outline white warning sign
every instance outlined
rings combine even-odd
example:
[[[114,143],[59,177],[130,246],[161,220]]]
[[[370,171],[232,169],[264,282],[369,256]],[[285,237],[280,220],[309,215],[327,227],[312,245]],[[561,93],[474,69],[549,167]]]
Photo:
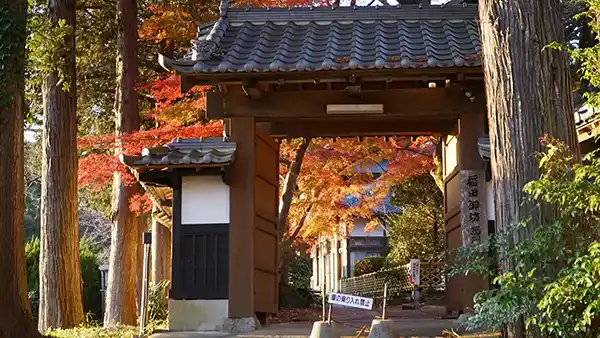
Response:
[[[341,305],[349,307],[358,308],[369,310],[371,310],[373,306],[373,298],[368,298],[350,295],[338,293],[331,293],[329,299],[329,303],[332,304]]]

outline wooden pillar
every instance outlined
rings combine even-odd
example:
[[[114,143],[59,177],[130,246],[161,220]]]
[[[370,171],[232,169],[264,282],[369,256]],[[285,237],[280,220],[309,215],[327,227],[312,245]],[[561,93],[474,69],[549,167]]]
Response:
[[[485,134],[485,122],[486,116],[485,111],[478,113],[465,113],[460,115],[459,126],[458,153],[458,167],[461,172],[462,177],[466,172],[481,171],[481,175],[478,180],[485,180],[485,164],[479,153],[477,139]],[[461,297],[461,310],[473,307],[473,296],[478,292],[487,289],[487,283],[483,278],[474,275],[470,275],[460,278],[460,282],[455,284],[455,288],[452,292],[459,292]],[[460,193],[461,205],[469,195],[468,186],[461,181],[460,188]],[[485,233],[487,233],[487,219],[485,211],[485,203],[480,206],[481,214],[481,222],[485,227]],[[469,219],[467,208],[461,208],[461,228],[463,222]],[[479,198],[485,198],[485,188],[477,193],[480,194]],[[462,238],[462,244],[466,238]],[[464,176],[460,180],[464,180]]]
[[[485,122],[486,116],[484,111],[480,113],[466,113],[460,115],[459,126],[459,150],[458,154],[459,158],[459,166],[460,170],[469,170],[473,169],[478,170],[483,170],[485,167],[484,161],[479,154],[477,141],[479,137],[483,136],[485,132]]]
[[[152,243],[151,250],[152,264],[151,279],[154,285],[155,284],[163,280],[170,280],[171,245],[171,231],[157,220],[154,216],[152,219]]]
[[[254,226],[255,214],[254,187],[255,165],[255,123],[254,118],[234,118],[230,120],[231,141],[236,143],[236,157],[232,167],[232,172],[230,190],[230,252],[229,283],[229,304],[228,309],[230,318],[246,318],[255,316],[254,299]]]

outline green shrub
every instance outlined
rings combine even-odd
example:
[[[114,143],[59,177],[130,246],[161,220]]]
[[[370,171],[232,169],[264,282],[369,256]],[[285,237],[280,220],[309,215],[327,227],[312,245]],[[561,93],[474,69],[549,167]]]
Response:
[[[79,245],[79,250],[81,271],[83,282],[83,302],[84,312],[87,313],[92,314],[94,319],[98,320],[101,314],[102,296],[100,291],[101,285],[101,276],[97,259],[99,249],[93,246],[93,244],[85,237],[81,237]]]
[[[28,294],[34,319],[37,321],[37,317],[39,304],[39,292],[38,288],[39,282],[39,266],[40,244],[39,238],[35,237],[26,243],[25,249],[26,255],[26,268],[27,274]]]
[[[547,336],[572,337],[600,337],[600,279],[600,243],[594,241],[584,253],[570,262],[569,266],[561,271],[557,280],[546,287],[544,296],[538,305],[540,313],[538,323],[543,333]]]
[[[294,254],[290,262],[288,267],[289,281],[289,285],[296,289],[309,289],[312,273],[312,262],[309,258],[304,255],[300,255]]]
[[[386,257],[367,257],[360,260],[355,264],[354,269],[354,275],[359,276],[370,273],[376,272],[382,269],[386,264]]]
[[[550,138],[542,138],[546,151],[540,159],[541,178],[527,184],[524,190],[534,202],[553,204],[560,211],[555,223],[535,221],[530,218],[497,232],[488,242],[459,250],[458,260],[466,263],[454,267],[453,273],[467,274],[474,273],[486,276],[493,281],[494,288],[475,294],[474,312],[466,321],[468,329],[498,330],[508,327],[526,328],[528,336],[558,338],[594,338],[600,336],[600,247],[598,229],[600,179],[600,158],[597,153],[588,155],[584,164],[572,163],[571,151],[562,143]],[[497,263],[490,253],[496,253]]]
[[[98,319],[101,313],[100,273],[96,257],[98,250],[88,241],[86,237],[81,237],[79,251],[82,277],[83,281],[83,306],[86,313],[92,314],[92,317]],[[37,319],[39,300],[39,267],[40,245],[40,241],[37,237],[30,240],[26,245],[26,264],[28,287],[28,293],[34,318]]]
[[[169,284],[169,280],[164,280],[152,285],[149,290],[148,297],[148,301],[149,317],[150,321],[157,322],[162,322],[167,320],[168,314],[168,294],[167,292]]]

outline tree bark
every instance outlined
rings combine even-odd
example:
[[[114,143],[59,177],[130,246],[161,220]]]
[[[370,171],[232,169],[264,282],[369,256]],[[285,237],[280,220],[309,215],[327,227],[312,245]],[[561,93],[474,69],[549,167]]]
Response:
[[[286,235],[288,228],[288,217],[301,168],[304,157],[312,139],[310,138],[303,138],[300,144],[296,150],[295,155],[284,181],[282,188],[283,192],[279,202],[279,210],[278,221],[280,241],[279,270],[279,282],[287,285],[289,272],[287,268],[291,253],[291,246],[292,242]]]
[[[303,160],[308,147],[311,141],[311,138],[303,138],[297,149],[293,160],[284,181],[282,189],[283,191],[279,204],[279,224],[280,238],[283,239],[287,230],[287,222],[290,209],[302,165]]]
[[[563,141],[577,154],[578,148],[574,120],[567,52],[545,47],[551,42],[564,42],[561,0],[480,0],[479,4],[488,115],[495,200],[503,203],[495,203],[495,221],[498,232],[505,231],[511,224],[531,217],[530,227],[514,235],[509,242],[509,246],[531,235],[534,228],[555,222],[557,210],[549,205],[538,206],[524,199],[523,187],[527,182],[539,178],[539,168],[534,154],[542,150],[539,137],[549,134]],[[524,336],[519,328],[513,331],[516,336]],[[510,263],[501,255],[504,267]]]
[[[567,53],[546,47],[550,42],[564,42],[564,29],[561,17],[562,7],[560,0],[480,0],[481,34],[484,56],[492,166],[494,177],[495,200],[504,202],[496,204],[496,225],[499,230],[505,229],[511,224],[532,215],[534,226],[555,220],[556,212],[550,205],[535,209],[532,204],[523,203],[523,188],[526,183],[539,177],[539,168],[534,154],[542,150],[540,137],[548,134],[565,142],[578,157],[578,146],[574,120],[574,113]]]
[[[171,243],[171,231],[154,218],[152,220],[152,267],[151,278],[154,285],[163,280],[170,280]]]
[[[134,325],[136,321],[136,299],[138,280],[136,270],[138,257],[139,229],[139,221],[129,207],[129,198],[139,190],[139,186],[128,186],[124,183],[119,174],[115,173],[113,185],[113,198],[112,205],[113,223],[111,233],[111,245],[104,325],[108,327],[124,324]],[[136,58],[137,44],[137,4],[135,0],[118,0],[117,23],[118,27],[116,71],[117,71],[115,100],[115,120],[117,136],[139,130],[140,120],[137,108],[137,94],[134,88],[137,76]],[[119,148],[116,153],[122,153]]]
[[[440,191],[444,194],[444,187],[443,170],[442,166],[443,166],[442,150],[443,148],[444,142],[442,138],[438,138],[435,145],[436,147],[433,159],[435,166],[436,166],[430,173]]]
[[[112,327],[120,324],[135,325],[137,316],[137,307],[136,302],[137,296],[138,276],[136,268],[138,257],[138,222],[134,213],[129,210],[129,197],[137,191],[136,187],[128,187],[121,179],[120,174],[115,174],[113,185],[113,223],[111,231],[111,244],[106,299],[105,304],[104,327]]]
[[[144,251],[144,247],[143,238],[144,232],[148,232],[148,219],[147,214],[143,213],[136,217],[138,233],[137,234],[137,259],[136,263],[137,273],[137,280],[136,305],[138,306],[136,314],[140,313],[143,284],[143,273]],[[140,186],[140,192],[142,189]]]
[[[75,63],[75,38],[74,33],[65,37],[64,45],[65,51],[62,56],[64,78],[59,80],[58,71],[45,77],[43,87],[43,99],[44,103],[41,207],[40,276],[40,291],[38,329],[43,332],[52,327],[72,328],[83,322],[84,318],[82,302],[82,282],[78,249],[77,176],[76,76]],[[48,4],[50,19],[55,25],[62,19],[74,30],[75,24],[75,0],[50,0]],[[63,81],[68,84],[69,89],[63,90]]]
[[[0,198],[0,268],[1,285],[0,290],[0,338],[25,337],[40,337],[32,317],[27,288],[24,241],[24,159],[23,108],[24,96],[24,73],[27,0],[1,0],[0,5],[5,11],[0,19],[0,26],[4,27],[7,34],[0,33],[0,44],[8,47],[8,54],[4,55],[4,66],[0,73],[0,143],[0,191],[10,194]]]

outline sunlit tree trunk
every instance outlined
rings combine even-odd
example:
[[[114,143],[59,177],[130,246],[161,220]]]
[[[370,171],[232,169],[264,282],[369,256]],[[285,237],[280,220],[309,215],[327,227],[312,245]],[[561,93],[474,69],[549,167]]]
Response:
[[[136,268],[138,257],[138,222],[135,215],[129,208],[129,196],[133,195],[136,191],[135,187],[127,187],[118,174],[115,174],[113,185],[113,223],[111,233],[111,247],[110,251],[105,313],[104,318],[104,326],[109,327],[125,324],[136,325],[137,309],[136,305],[138,280]]]
[[[3,67],[0,72],[0,190],[6,194],[0,200],[0,272],[0,338],[25,337],[40,337],[32,317],[27,291],[24,240],[24,178],[23,113],[25,48],[27,1],[23,0],[0,0],[0,7],[5,9],[0,19],[0,25],[6,33],[0,33],[0,45],[8,47],[2,51],[7,53],[3,60]]]
[[[546,46],[554,41],[564,42],[564,29],[561,17],[563,13],[561,0],[480,0],[479,4],[489,120],[492,165],[495,197],[496,203],[495,221],[498,230],[502,231],[515,222],[531,217],[531,226],[513,237],[511,243],[530,236],[535,227],[554,222],[556,218],[556,209],[547,205],[537,207],[523,199],[523,188],[526,183],[539,177],[539,168],[534,154],[541,150],[540,137],[549,134],[563,141],[577,153],[578,149],[574,120],[570,78],[567,53]],[[525,336],[521,324],[515,332],[515,336]],[[502,259],[503,264],[509,263]]]
[[[279,275],[280,283],[287,283],[288,279],[288,264],[292,256],[291,241],[286,235],[288,228],[288,217],[301,168],[307,150],[311,142],[311,138],[302,138],[301,142],[296,150],[295,155],[291,163],[283,184],[281,197],[279,203],[279,219],[278,219],[281,243],[280,244]]]
[[[139,231],[139,221],[129,207],[129,198],[138,191],[139,187],[130,187],[125,184],[117,172],[114,178],[112,208],[113,222],[111,234],[111,245],[104,325],[108,327],[120,324],[136,324],[136,301],[138,281],[136,269],[138,257]],[[137,42],[137,4],[135,0],[118,0],[117,23],[118,36],[117,41],[117,56],[116,67],[117,75],[115,99],[115,112],[116,134],[122,135],[139,129],[140,120],[137,108],[137,94],[135,90],[135,83],[137,76],[136,58]]]
[[[157,220],[158,219],[152,218],[152,264],[151,278],[153,283],[155,284],[163,280],[170,280],[171,241],[171,231]]]
[[[40,254],[39,311],[38,328],[42,333],[51,327],[75,327],[84,321],[82,302],[82,282],[78,251],[77,182],[77,148],[76,101],[75,38],[74,33],[65,37],[64,44],[65,50],[61,52],[62,69],[51,74],[44,79],[43,90],[44,112],[42,145],[43,149],[42,164],[41,217]],[[55,25],[63,19],[74,31],[75,19],[75,0],[50,0],[48,6],[50,19]],[[59,73],[65,74],[63,79],[59,78]]]
[[[433,159],[435,166],[434,170],[433,168],[430,173],[435,182],[437,186],[443,194],[444,192],[443,165],[442,151],[444,143],[443,139],[437,138],[435,145],[436,147]]]

